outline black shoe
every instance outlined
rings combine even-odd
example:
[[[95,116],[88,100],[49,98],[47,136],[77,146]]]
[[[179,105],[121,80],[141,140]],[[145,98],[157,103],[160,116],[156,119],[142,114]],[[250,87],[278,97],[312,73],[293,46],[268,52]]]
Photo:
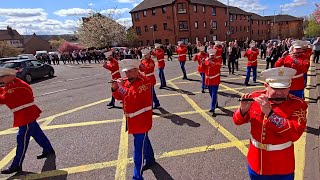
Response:
[[[111,106],[113,107],[116,106],[112,103],[108,103],[107,106]]]
[[[215,112],[213,112],[212,116],[215,117],[217,116]]]
[[[183,77],[183,80],[187,80],[188,78],[187,77]]]
[[[205,90],[203,90],[200,92],[205,93]]]
[[[151,109],[156,109],[162,105],[159,104],[157,105],[156,105]]]
[[[160,85],[159,89],[163,89],[165,87],[161,86]]]
[[[17,172],[17,173],[21,173],[22,171],[22,166],[18,166],[20,167],[13,168],[9,167],[10,168],[1,171],[1,174],[11,174]]]
[[[142,169],[142,171],[145,171],[152,168],[156,163],[155,160],[153,163],[149,163],[144,165]]]
[[[46,158],[51,155],[54,155],[56,153],[54,152],[56,151],[52,150],[48,152],[43,152],[41,155],[37,156],[37,159],[41,159]]]
[[[210,109],[212,110],[209,110],[209,112],[213,112],[214,114],[215,110],[214,109]]]
[[[248,83],[244,83],[246,86],[250,86]]]

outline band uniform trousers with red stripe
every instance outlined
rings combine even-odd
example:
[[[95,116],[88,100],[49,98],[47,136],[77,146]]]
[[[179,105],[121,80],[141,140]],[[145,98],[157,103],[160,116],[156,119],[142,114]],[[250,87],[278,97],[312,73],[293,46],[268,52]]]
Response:
[[[295,168],[294,142],[298,140],[305,130],[307,121],[306,115],[308,106],[302,99],[290,94],[289,94],[286,101],[280,104],[271,104],[272,112],[269,116],[264,114],[261,109],[259,104],[254,101],[249,110],[246,114],[241,114],[240,108],[236,110],[233,115],[233,120],[236,125],[240,125],[250,123],[251,128],[250,132],[251,138],[249,149],[247,157],[249,168],[249,174],[255,179],[266,179],[275,180],[280,174],[280,179],[284,179],[288,178],[292,179]],[[266,94],[266,91],[256,91],[251,94],[252,98],[258,97],[262,94]]]
[[[36,121],[36,120],[40,115],[42,111],[34,104],[34,98],[32,90],[30,86],[27,83],[17,78],[14,81],[5,86],[1,93],[0,98],[0,104],[4,104],[13,111],[14,119],[13,127],[17,127],[19,128],[17,136],[17,145],[16,154],[10,167],[13,169],[22,166],[23,161],[30,141],[30,137],[33,137],[40,147],[42,147],[44,153],[53,151],[53,148],[51,144]]]
[[[103,67],[111,72],[112,79],[115,80],[121,78],[121,75],[119,69],[119,65],[118,61],[114,58],[113,58],[103,65]],[[112,99],[111,100],[110,105],[114,105],[115,103],[115,99],[112,95]]]
[[[214,59],[206,59],[205,64],[204,62],[205,78],[205,85],[208,87],[210,95],[212,100],[211,101],[210,111],[214,111],[217,106],[218,102],[217,92],[218,92],[219,85],[221,81],[220,77],[220,73],[222,64],[222,59],[220,58],[216,58]]]
[[[160,88],[165,87],[166,87],[166,81],[164,73],[164,69],[165,65],[164,56],[165,53],[163,49],[159,48],[158,49],[152,52],[152,55],[156,57],[158,62],[158,70],[160,82]]]
[[[183,73],[183,79],[187,79],[187,76],[185,68],[186,57],[187,49],[184,45],[182,45],[176,49],[176,53],[178,54],[178,61],[180,62],[180,66]]]
[[[125,81],[124,86],[120,87],[113,92],[114,97],[119,100],[123,100],[123,109],[126,116],[127,125],[127,129],[129,134],[133,134],[134,140],[134,173],[132,179],[137,180],[143,180],[143,173],[142,168],[144,164],[148,165],[154,163],[155,161],[153,149],[149,139],[148,134],[152,126],[152,102],[151,85],[150,79],[142,75],[140,75],[137,79],[130,83],[129,81]]]
[[[297,71],[295,76],[293,78],[291,83],[290,92],[292,94],[303,99],[304,99],[304,94],[305,82],[304,84],[305,79],[303,75],[303,74],[307,73],[308,70],[310,65],[310,56],[309,58],[307,54],[301,53],[300,55],[294,56],[289,55],[285,57],[281,58],[275,63],[275,67],[280,67],[282,66],[292,68],[296,70]]]
[[[155,64],[153,60],[150,58],[148,59],[143,59],[141,62],[141,66],[140,64],[139,70],[144,73],[146,77],[150,79],[151,86],[152,100],[154,104],[153,108],[154,107],[156,107],[160,106],[160,103],[156,95],[156,93],[154,87],[156,83],[156,81],[154,73]]]
[[[259,50],[258,49],[254,50],[249,49],[244,53],[244,57],[247,57],[248,58],[247,67],[246,75],[245,84],[248,84],[250,78],[251,70],[253,71],[253,81],[256,82],[257,74],[257,58],[259,54]]]

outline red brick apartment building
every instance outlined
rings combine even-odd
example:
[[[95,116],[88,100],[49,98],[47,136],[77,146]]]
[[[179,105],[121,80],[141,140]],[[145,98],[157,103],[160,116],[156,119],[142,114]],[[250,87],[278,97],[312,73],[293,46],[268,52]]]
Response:
[[[130,12],[132,17],[133,27],[138,35],[139,43],[142,46],[152,45],[154,42],[165,44],[175,44],[180,40],[187,42],[195,43],[198,40],[202,42],[205,42],[217,40],[223,41],[236,39],[239,41],[245,41],[247,38],[257,40],[269,39],[272,37],[271,26],[272,25],[270,17],[263,17],[256,14],[247,12],[239,8],[230,6],[228,7],[224,4],[216,0],[144,0]],[[291,30],[287,31],[282,30],[281,33],[285,33],[286,37],[293,37]],[[302,23],[301,19],[297,18],[293,22],[298,21]],[[291,24],[292,18],[287,21]]]

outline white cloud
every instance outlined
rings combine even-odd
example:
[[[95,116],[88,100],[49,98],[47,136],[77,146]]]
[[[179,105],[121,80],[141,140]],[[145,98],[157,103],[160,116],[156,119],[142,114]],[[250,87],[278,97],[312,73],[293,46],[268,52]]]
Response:
[[[42,16],[46,16],[47,14],[44,10],[40,8],[30,9],[23,8],[11,9],[5,9],[1,8],[0,11],[0,16],[11,17],[29,17]]]
[[[91,9],[86,9],[76,8],[73,8],[69,9],[61,9],[57,11],[56,11],[53,13],[59,16],[85,16],[93,12],[95,12]]]
[[[115,21],[119,22],[118,23],[126,27],[126,28],[130,28],[132,25],[132,19],[130,18],[121,18]]]
[[[116,0],[120,3],[133,3],[137,2],[137,0]]]
[[[229,0],[229,5],[232,6],[238,7],[248,12],[260,13],[264,10],[267,10],[268,8],[267,6],[263,5],[258,1],[260,0]],[[221,2],[225,4],[227,4],[227,0],[218,0]]]
[[[286,12],[291,11],[295,8],[298,7],[303,6],[308,4],[307,0],[293,0],[293,2],[281,5],[280,4],[280,8],[281,10]]]
[[[104,14],[119,15],[120,15],[130,11],[130,9],[128,8],[123,8],[121,9],[111,9],[103,10],[99,13]]]
[[[88,6],[94,6],[94,3],[89,3]]]

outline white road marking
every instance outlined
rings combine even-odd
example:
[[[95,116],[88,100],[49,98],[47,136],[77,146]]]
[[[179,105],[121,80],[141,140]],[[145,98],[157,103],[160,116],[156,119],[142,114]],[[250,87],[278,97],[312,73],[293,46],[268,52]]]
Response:
[[[52,94],[65,91],[69,89],[61,89],[63,90],[59,90],[46,93],[42,94],[41,96],[49,95]]]

